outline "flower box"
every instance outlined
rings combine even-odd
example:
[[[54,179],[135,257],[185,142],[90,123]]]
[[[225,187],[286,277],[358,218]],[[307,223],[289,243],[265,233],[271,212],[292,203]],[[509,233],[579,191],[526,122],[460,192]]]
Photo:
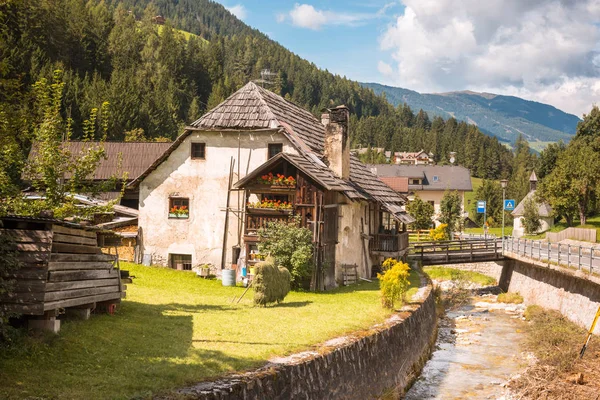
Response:
[[[173,213],[169,213],[169,215],[168,215],[170,219],[187,219],[189,218],[189,214],[183,214]]]
[[[279,215],[281,214],[288,215],[292,214],[293,210],[294,209],[286,208],[288,209],[262,208],[248,207],[247,209],[248,213],[252,214],[273,215]]]

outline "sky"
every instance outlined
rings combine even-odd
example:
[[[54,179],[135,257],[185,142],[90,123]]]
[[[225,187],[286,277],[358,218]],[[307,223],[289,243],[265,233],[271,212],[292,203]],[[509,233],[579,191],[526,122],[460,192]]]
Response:
[[[580,117],[591,110],[593,104],[600,104],[600,0],[373,0],[369,1],[341,0],[307,0],[300,2],[278,0],[218,0],[246,24],[258,29],[290,50],[321,68],[357,81],[374,82],[415,90],[422,93],[434,93],[461,90],[469,90],[516,96],[549,104]]]

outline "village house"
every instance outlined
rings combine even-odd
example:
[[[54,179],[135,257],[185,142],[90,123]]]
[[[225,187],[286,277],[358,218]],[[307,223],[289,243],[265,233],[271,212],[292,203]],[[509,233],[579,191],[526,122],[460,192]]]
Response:
[[[271,220],[285,218],[290,214],[299,215],[303,225],[313,230],[317,264],[331,266],[324,269],[320,287],[332,287],[341,279],[344,264],[356,264],[361,277],[371,277],[371,266],[387,255],[402,256],[408,245],[408,236],[403,232],[412,219],[404,210],[405,199],[377,179],[355,156],[350,154],[348,132],[348,110],[344,107],[332,109],[319,121],[312,114],[275,94],[250,82],[219,105],[189,126],[161,157],[131,183],[131,188],[140,188],[139,221],[142,252],[146,263],[189,269],[194,265],[211,264],[218,270],[249,259],[256,246],[256,230]],[[289,210],[253,210],[250,204],[264,200],[285,202]],[[386,236],[378,236],[380,232],[387,232]]]
[[[528,201],[533,200],[537,208],[540,223],[540,227],[536,233],[545,232],[554,226],[554,217],[552,207],[547,202],[539,201],[535,195],[537,187],[537,177],[534,170],[530,176],[530,191],[515,208],[512,213],[514,217],[513,224],[513,231],[512,235],[515,237],[522,237],[525,233],[525,229],[523,224],[523,220],[525,212],[525,203]]]
[[[447,190],[452,191],[457,191],[462,199],[462,209],[469,208],[464,203],[465,193],[472,191],[472,186],[470,173],[469,169],[460,166],[448,165],[402,165],[370,164],[369,167],[373,173],[377,175],[380,179],[398,193],[407,196],[410,201],[417,195],[424,201],[431,203],[434,207],[435,219],[439,218],[440,210],[440,204],[444,194]]]
[[[423,150],[417,152],[395,152],[387,151],[385,152],[386,162],[399,165],[433,165],[435,162],[433,153],[427,153]]]

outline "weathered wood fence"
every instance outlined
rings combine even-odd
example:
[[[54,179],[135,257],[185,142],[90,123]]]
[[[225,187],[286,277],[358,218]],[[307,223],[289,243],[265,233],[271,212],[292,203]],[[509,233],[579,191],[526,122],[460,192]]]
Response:
[[[567,239],[590,242],[595,243],[597,239],[597,232],[595,229],[579,228],[570,227],[559,232],[546,232],[546,239],[550,242],[555,243]]]

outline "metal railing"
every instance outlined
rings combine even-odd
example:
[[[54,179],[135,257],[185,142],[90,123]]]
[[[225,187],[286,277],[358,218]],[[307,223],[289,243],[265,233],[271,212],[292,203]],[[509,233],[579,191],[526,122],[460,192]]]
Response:
[[[545,241],[521,238],[506,237],[504,243],[504,251],[513,253],[520,256],[524,256],[544,263],[565,266],[568,268],[587,269],[591,275],[595,269],[600,268],[600,249],[596,249],[591,246],[578,246],[569,244],[555,243],[550,243]]]

